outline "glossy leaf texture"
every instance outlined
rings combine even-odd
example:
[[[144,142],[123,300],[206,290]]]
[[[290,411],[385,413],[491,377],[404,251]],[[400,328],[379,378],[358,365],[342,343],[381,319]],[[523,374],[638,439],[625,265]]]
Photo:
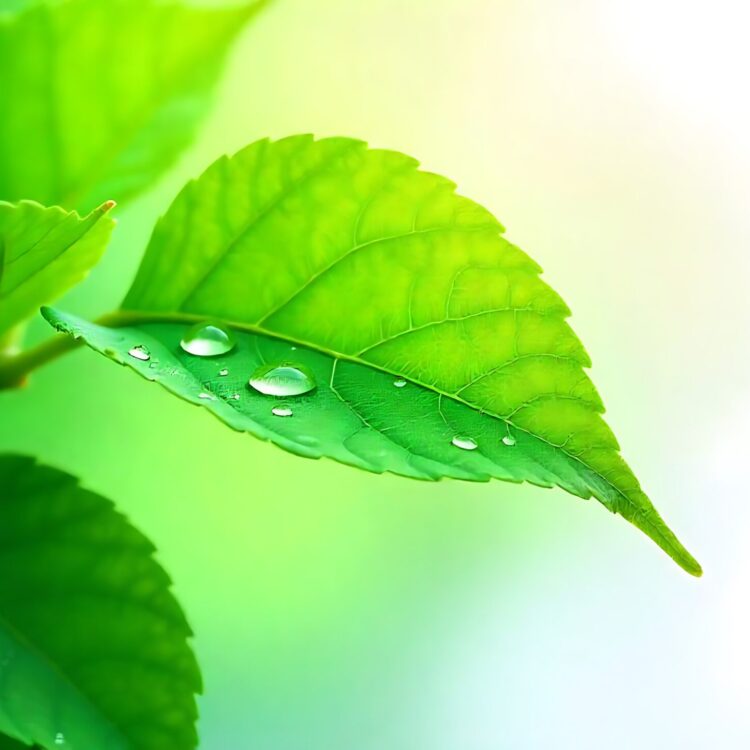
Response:
[[[700,575],[700,567],[662,520],[619,453],[618,442],[602,418],[603,404],[585,371],[590,359],[566,321],[570,311],[558,295],[539,278],[540,269],[526,254],[503,237],[503,227],[481,206],[456,194],[453,182],[419,170],[417,161],[396,152],[372,150],[354,139],[299,136],[275,142],[261,141],[211,166],[197,181],[189,183],[157,225],[138,275],[118,314],[108,322],[127,327],[114,333],[48,310],[45,314],[54,325],[82,337],[93,347],[159,381],[178,394],[210,409],[228,423],[304,455],[327,456],[376,471],[391,471],[424,478],[501,479],[561,487],[581,497],[593,496],[640,528],[690,573]],[[200,397],[211,379],[202,358],[179,354],[179,330],[152,325],[186,324],[217,317],[244,335],[234,355],[238,359],[236,391],[253,363],[246,357],[257,347],[260,359],[294,358],[282,348],[296,346],[296,356],[313,357],[319,389],[314,397],[301,396],[292,417],[272,420],[238,401]],[[144,362],[126,353],[138,344],[154,347],[154,360]],[[407,379],[409,388],[394,387],[396,379]],[[315,410],[303,421],[306,408]]]
[[[108,243],[115,222],[106,214],[114,205],[110,200],[83,218],[74,211],[69,212],[57,207],[46,207],[31,201],[23,201],[14,204],[0,201],[0,340],[9,331],[37,312],[40,306],[55,299],[84,278],[90,269],[98,262]]]
[[[114,195],[120,203],[150,185],[169,166],[192,139],[197,124],[206,111],[227,50],[242,26],[265,2],[255,2],[232,8],[210,9],[159,0],[65,0],[53,3],[33,3],[18,13],[0,17],[0,200],[31,199],[86,211]]]
[[[73,477],[55,469],[39,465],[29,457],[0,454],[0,706],[0,731],[21,742],[48,748],[130,750],[192,749],[197,745],[195,693],[201,689],[200,673],[187,641],[191,633],[179,605],[170,592],[170,579],[153,558],[154,546],[102,497],[81,488]]]

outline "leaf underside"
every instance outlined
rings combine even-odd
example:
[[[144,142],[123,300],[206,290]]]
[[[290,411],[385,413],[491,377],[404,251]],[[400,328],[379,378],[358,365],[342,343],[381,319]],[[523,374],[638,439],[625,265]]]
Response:
[[[261,141],[211,166],[199,179],[187,185],[157,225],[135,281],[113,323],[130,327],[111,332],[50,310],[45,314],[54,325],[84,338],[91,346],[159,381],[178,394],[213,411],[228,423],[305,455],[324,455],[376,471],[389,471],[424,478],[505,479],[561,487],[581,497],[592,496],[639,527],[689,572],[700,575],[700,567],[664,524],[619,453],[618,443],[602,418],[603,404],[585,371],[590,359],[566,321],[569,311],[559,296],[539,278],[540,267],[502,236],[503,228],[485,209],[455,193],[455,185],[444,178],[418,170],[418,162],[400,153],[369,149],[361,142],[340,137],[322,140],[299,136],[275,142]],[[296,345],[295,356],[310,357],[319,381],[315,396],[300,398],[292,418],[272,417],[265,401],[211,399],[199,397],[204,390],[225,388],[199,359],[181,355],[177,342],[187,323],[204,318],[221,318],[239,332],[242,345],[226,360],[236,392],[250,374],[251,357],[295,359],[283,349]],[[127,347],[139,344],[154,347],[154,361],[143,363],[127,355]],[[450,443],[457,436],[476,441],[477,450],[466,451]],[[408,389],[393,388],[396,376],[410,380]]]
[[[14,204],[0,201],[0,337],[35,313],[42,304],[52,301],[80,281],[97,262],[106,248],[114,223],[106,214],[113,205],[110,201],[83,218],[75,212],[69,212],[57,207],[46,208],[32,201],[24,201]]]
[[[206,109],[228,47],[246,21],[265,3],[253,3],[234,8],[208,9],[157,0],[69,0],[59,3],[35,3],[16,15],[0,16],[0,169],[0,200],[35,199],[47,205],[57,204],[88,211],[114,194],[119,203],[152,184],[192,139],[196,126]]]
[[[83,750],[95,748],[153,750],[194,748],[197,743],[195,694],[202,687],[198,667],[186,639],[192,635],[179,606],[169,590],[169,577],[153,558],[153,545],[115,511],[110,501],[79,487],[75,479],[63,472],[36,464],[30,457],[0,454],[0,708],[0,731],[24,743]]]

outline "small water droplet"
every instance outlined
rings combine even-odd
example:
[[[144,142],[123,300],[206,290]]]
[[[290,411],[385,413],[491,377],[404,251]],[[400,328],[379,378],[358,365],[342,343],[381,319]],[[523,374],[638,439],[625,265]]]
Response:
[[[517,443],[516,442],[515,438],[510,435],[507,435],[502,438],[502,442],[507,446],[513,446]]]
[[[199,394],[199,398],[205,400],[215,400],[215,398],[212,394],[204,392],[203,392]]]
[[[315,389],[316,385],[312,372],[302,365],[284,363],[280,364],[269,364],[263,365],[256,369],[249,381],[249,386],[263,394],[277,396],[294,396],[306,394]]]
[[[138,345],[131,348],[128,352],[130,356],[140,361],[148,361],[150,358],[150,353],[146,346]]]
[[[229,374],[229,370],[226,368],[224,368],[220,370],[218,374],[222,377],[226,376]]]
[[[65,743],[65,738],[62,732],[59,732],[55,735],[54,742],[57,745],[64,745]]]
[[[293,346],[290,347],[292,351],[296,351],[297,349],[297,347],[293,345]]]
[[[154,369],[158,367],[158,362],[154,361],[153,361],[149,363],[149,367],[150,369]]]
[[[406,380],[402,378],[397,378],[399,379],[394,380],[393,385],[397,388],[402,388],[406,386],[407,382]]]
[[[236,401],[240,400],[240,394],[233,394],[228,397],[232,400],[236,400]]]
[[[195,356],[210,357],[228,353],[234,348],[236,343],[234,335],[230,329],[215,321],[205,321],[195,325],[186,331],[180,342],[181,348],[186,352]]]
[[[277,406],[272,408],[272,414],[276,416],[283,417],[288,417],[293,415],[293,411],[290,407],[284,406]]]
[[[478,446],[476,442],[472,439],[467,437],[461,436],[455,436],[451,441],[453,445],[464,450],[475,450]]]

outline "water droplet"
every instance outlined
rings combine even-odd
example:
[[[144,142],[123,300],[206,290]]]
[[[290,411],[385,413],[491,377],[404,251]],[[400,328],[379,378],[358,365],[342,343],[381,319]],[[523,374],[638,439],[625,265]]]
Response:
[[[131,348],[128,352],[130,356],[140,361],[148,361],[150,358],[150,353],[146,346],[138,345]]]
[[[224,368],[220,370],[218,374],[222,377],[226,376],[229,374],[229,370],[226,368]]]
[[[296,351],[297,349],[297,347],[296,346],[292,346],[290,347],[292,351]]]
[[[236,401],[240,400],[240,394],[233,394],[228,397],[232,400],[236,400]]]
[[[406,386],[407,382],[406,380],[402,378],[397,378],[399,379],[394,380],[393,385],[397,388],[402,388]]]
[[[205,400],[215,400],[215,398],[212,394],[204,392],[203,392],[199,394],[199,398]]]
[[[186,331],[180,342],[181,348],[186,352],[195,356],[210,357],[229,353],[236,345],[234,334],[227,328],[217,322],[212,321],[204,322],[195,325]]]
[[[467,437],[459,436],[455,436],[451,441],[453,445],[464,450],[475,450],[478,446],[476,442],[472,439]]]
[[[502,442],[507,446],[513,446],[517,443],[516,442],[515,438],[510,435],[507,435],[502,438]]]
[[[62,732],[59,732],[55,735],[54,742],[57,745],[61,745],[65,744],[65,738]]]
[[[276,416],[283,417],[288,417],[293,415],[293,411],[290,407],[284,406],[277,406],[272,408],[272,414]]]
[[[268,364],[260,366],[253,374],[249,381],[249,385],[256,390],[266,395],[281,396],[294,396],[306,394],[315,389],[316,385],[312,372],[302,365],[283,363],[281,364]]]

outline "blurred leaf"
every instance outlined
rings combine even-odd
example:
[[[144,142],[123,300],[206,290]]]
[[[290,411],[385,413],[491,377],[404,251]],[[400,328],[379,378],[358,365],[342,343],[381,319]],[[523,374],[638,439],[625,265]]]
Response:
[[[47,208],[35,202],[25,201],[13,204],[0,201],[0,339],[10,330],[27,319],[44,303],[52,301],[80,281],[99,260],[108,242],[114,222],[107,214],[114,204],[107,202],[82,219],[75,211],[68,212],[58,207]]]
[[[20,742],[7,736],[0,734],[0,750],[28,750],[29,745]],[[35,745],[34,748],[39,747]]]
[[[247,20],[265,3],[256,2],[229,9],[204,9],[156,0],[66,0],[59,3],[35,4],[18,14],[0,18],[0,200],[34,199],[46,204],[88,210],[114,195],[120,202],[151,185],[189,143],[205,110],[229,46]]]
[[[154,546],[103,498],[80,488],[74,478],[58,470],[38,465],[28,456],[0,455],[0,730],[28,744],[73,750],[165,750],[186,750],[197,746],[195,693],[201,689],[200,673],[186,639],[192,635],[180,608],[170,591],[170,579],[153,558]]]
[[[603,404],[584,370],[590,359],[565,319],[570,313],[560,297],[539,278],[540,269],[528,256],[501,236],[502,227],[484,208],[454,193],[455,185],[441,177],[417,170],[417,162],[399,153],[367,149],[362,142],[342,138],[317,141],[306,136],[253,144],[229,160],[223,157],[185,188],[156,227],[141,268],[120,312],[111,318],[112,331],[47,309],[45,316],[60,329],[83,337],[91,346],[195,403],[200,403],[228,423],[304,456],[326,456],[373,471],[389,471],[421,478],[499,479],[557,486],[582,497],[594,497],[638,526],[690,573],[700,574],[700,567],[662,521],[621,456],[615,438],[602,419]],[[280,402],[245,385],[260,362],[301,364],[313,371],[318,386],[314,394],[281,399],[294,415],[283,417],[270,412]],[[225,320],[237,331],[238,345],[229,355],[213,359],[182,353],[178,344],[188,325],[207,317]]]

